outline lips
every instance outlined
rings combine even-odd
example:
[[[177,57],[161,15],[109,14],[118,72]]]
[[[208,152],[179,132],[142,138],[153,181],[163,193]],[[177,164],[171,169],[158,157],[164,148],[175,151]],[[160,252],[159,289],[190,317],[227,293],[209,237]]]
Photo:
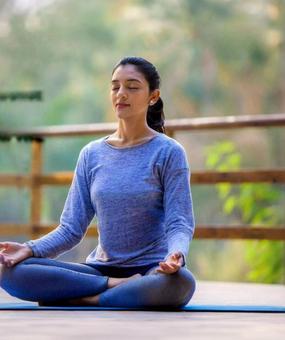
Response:
[[[120,103],[116,104],[116,107],[120,108],[124,108],[130,106],[130,104],[127,104]]]

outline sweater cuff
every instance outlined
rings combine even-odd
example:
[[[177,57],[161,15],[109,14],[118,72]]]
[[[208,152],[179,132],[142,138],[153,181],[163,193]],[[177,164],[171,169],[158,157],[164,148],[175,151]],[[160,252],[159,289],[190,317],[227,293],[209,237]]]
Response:
[[[35,252],[35,248],[34,241],[31,240],[23,243],[28,246],[32,251],[32,256],[35,257],[36,257]]]

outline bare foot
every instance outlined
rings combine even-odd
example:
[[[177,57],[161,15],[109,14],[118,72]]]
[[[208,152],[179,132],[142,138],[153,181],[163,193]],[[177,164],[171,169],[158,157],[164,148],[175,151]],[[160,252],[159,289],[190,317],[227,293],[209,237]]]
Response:
[[[142,275],[138,273],[126,278],[117,278],[109,277],[108,284],[108,288],[112,288],[125,282],[141,277]]]

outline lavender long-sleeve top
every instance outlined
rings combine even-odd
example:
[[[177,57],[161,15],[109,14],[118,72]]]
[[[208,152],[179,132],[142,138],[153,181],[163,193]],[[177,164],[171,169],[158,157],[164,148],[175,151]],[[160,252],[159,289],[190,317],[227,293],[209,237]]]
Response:
[[[67,196],[58,227],[46,235],[38,239],[25,242],[33,251],[35,257],[46,257],[53,258],[73,248],[82,240],[92,219],[96,217],[99,236],[98,245],[86,258],[86,263],[119,266],[123,267],[143,265],[165,260],[168,255],[176,251],[181,251],[184,256],[184,264],[194,232],[195,225],[190,184],[190,169],[185,150],[180,143],[164,134],[159,133],[146,142],[128,147],[116,147],[107,142],[107,136],[90,142],[81,149],[77,162],[72,183]]]

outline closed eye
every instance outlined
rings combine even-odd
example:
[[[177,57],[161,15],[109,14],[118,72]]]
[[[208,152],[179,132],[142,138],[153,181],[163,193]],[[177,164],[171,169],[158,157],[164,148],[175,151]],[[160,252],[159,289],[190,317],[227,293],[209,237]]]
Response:
[[[136,88],[132,87],[134,88],[129,87],[128,89],[133,90],[139,89],[140,88]],[[120,88],[112,88],[112,91],[118,90]]]

